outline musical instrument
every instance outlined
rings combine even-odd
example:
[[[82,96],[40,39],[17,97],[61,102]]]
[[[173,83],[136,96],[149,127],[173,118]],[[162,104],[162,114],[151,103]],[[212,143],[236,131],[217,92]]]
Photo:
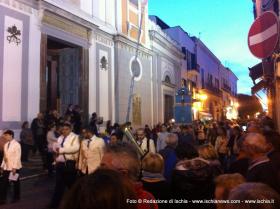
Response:
[[[122,129],[124,133],[128,139],[128,140],[132,142],[132,144],[134,144],[137,149],[137,150],[140,155],[141,159],[143,159],[148,152],[144,152],[139,145],[131,132],[129,126],[126,125],[128,124],[124,125],[123,124]]]

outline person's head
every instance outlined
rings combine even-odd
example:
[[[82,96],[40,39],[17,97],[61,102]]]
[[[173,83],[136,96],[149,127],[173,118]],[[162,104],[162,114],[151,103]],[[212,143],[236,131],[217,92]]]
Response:
[[[161,132],[166,132],[167,131],[167,127],[164,123],[161,127]]]
[[[78,105],[74,105],[74,109],[73,110],[77,111],[75,112],[80,112],[81,110],[80,106]]]
[[[199,156],[197,151],[195,147],[190,144],[186,143],[188,144],[184,144],[184,146],[177,146],[175,150],[176,154],[176,156],[177,156],[179,160],[190,159],[191,159],[195,158]]]
[[[256,121],[250,121],[247,126],[247,133],[261,133],[261,129],[259,125]]]
[[[67,108],[68,111],[72,111],[74,109],[74,105],[73,104],[69,104]]]
[[[251,134],[247,134],[243,143],[243,149],[248,155],[251,159],[257,157],[264,156],[268,152],[270,147],[269,147],[267,142],[265,138],[262,134],[256,133],[249,133]]]
[[[164,167],[164,162],[163,158],[160,154],[154,153],[148,153],[144,158],[142,162],[142,167],[143,171],[146,171],[152,173],[163,173]]]
[[[234,136],[240,136],[242,133],[242,131],[239,126],[235,126],[234,128],[233,126],[232,133]]]
[[[280,134],[278,132],[274,131],[266,131],[265,130],[264,135],[266,139],[266,140],[274,150],[280,152]]]
[[[59,114],[57,110],[53,110],[52,113],[53,116],[55,117],[59,117]]]
[[[25,129],[29,128],[29,122],[28,121],[24,121],[22,125],[22,129]]]
[[[166,145],[171,147],[176,148],[176,147],[178,143],[178,138],[177,134],[171,133],[169,133],[166,138],[165,140],[166,144]]]
[[[143,140],[144,139],[146,135],[145,134],[145,130],[143,128],[139,128],[138,130],[137,128],[136,135],[137,139],[139,140]]]
[[[39,119],[43,119],[44,117],[43,113],[39,112],[37,115],[38,120]]]
[[[217,132],[219,136],[223,136],[223,137],[227,136],[227,133],[226,128],[222,127],[219,127],[217,131]]]
[[[61,135],[62,135],[63,125],[63,123],[58,123],[56,126],[56,133],[60,134]]]
[[[92,128],[88,127],[84,128],[83,127],[82,134],[83,138],[87,139],[91,139],[94,135],[94,132]]]
[[[3,136],[6,140],[10,141],[13,140],[14,136],[14,132],[11,130],[6,130],[5,132],[4,130]]]
[[[57,130],[56,129],[56,127],[55,123],[53,123],[48,126],[48,130],[53,131]]]
[[[101,167],[103,168],[107,168],[119,171],[120,172],[131,180],[133,181],[137,181],[139,177],[140,171],[140,161],[136,148],[132,145],[127,143],[121,142],[116,144],[107,146],[104,153],[103,157],[101,161]]]
[[[112,145],[117,143],[118,141],[118,139],[117,134],[114,133],[110,135],[110,144]]]
[[[84,177],[79,180],[71,189],[64,198],[61,205],[61,209],[136,209],[138,204],[131,204],[127,203],[128,199],[132,200],[137,198],[132,185],[118,172],[113,170],[105,169],[98,169],[90,175]]]
[[[236,202],[235,204],[225,204],[225,209],[237,209],[235,208],[242,209],[279,209],[280,199],[280,195],[266,184],[258,183],[245,183],[238,186],[230,192],[228,200],[240,200],[241,203],[239,203],[237,208]],[[254,203],[248,203],[244,202],[247,200],[272,200],[275,202],[273,203],[258,204]]]
[[[218,155],[214,147],[210,144],[204,144],[206,145],[202,145],[198,147],[198,149],[199,157],[200,157],[206,160],[216,160],[218,159]]]
[[[64,136],[68,136],[72,131],[72,127],[71,123],[65,122],[64,124],[63,122],[62,129],[62,135]]]
[[[181,128],[181,132],[184,134],[190,133],[189,132],[189,128],[190,130],[189,126],[185,125],[184,124]]]
[[[216,187],[215,192],[215,199],[220,200],[224,200],[228,199],[228,198],[230,191],[239,185],[244,183],[245,182],[245,178],[241,175],[237,173],[233,174],[225,174],[218,176],[215,180]]]

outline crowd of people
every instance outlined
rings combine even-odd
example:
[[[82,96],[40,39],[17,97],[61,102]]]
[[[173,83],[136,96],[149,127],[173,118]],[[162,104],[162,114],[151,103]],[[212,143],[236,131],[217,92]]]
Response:
[[[45,166],[51,176],[55,175],[55,186],[50,208],[72,209],[117,209],[136,208],[141,209],[174,208],[216,208],[220,209],[239,208],[279,208],[280,202],[280,135],[274,129],[273,122],[267,117],[257,120],[249,121],[245,124],[227,120],[222,122],[210,121],[206,122],[196,121],[188,125],[178,125],[174,123],[158,124],[152,128],[147,125],[142,128],[134,129],[130,123],[124,124],[133,138],[128,136],[121,125],[117,124],[112,125],[108,120],[104,133],[99,132],[98,125],[103,122],[94,112],[87,126],[82,126],[80,107],[70,105],[66,112],[64,117],[59,117],[57,111],[52,111],[46,115],[39,113],[32,123],[30,129],[27,121],[23,123],[19,142],[15,141],[13,131],[7,130],[2,134],[6,141],[4,148],[4,155],[1,167],[3,171],[4,186],[1,190],[1,203],[5,202],[10,175],[18,173],[21,167],[21,161],[27,161],[31,151],[39,151]],[[14,197],[15,201],[20,198],[20,183],[19,177],[15,182]],[[262,204],[247,203],[246,200],[263,201]]]

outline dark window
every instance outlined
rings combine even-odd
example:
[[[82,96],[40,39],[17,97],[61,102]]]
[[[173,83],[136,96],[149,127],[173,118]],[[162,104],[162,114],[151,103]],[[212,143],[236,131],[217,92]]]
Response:
[[[201,78],[202,88],[205,88],[205,84],[204,75],[204,70],[205,69],[201,68]]]
[[[219,88],[219,81],[216,77],[215,79],[215,87],[218,88]]]
[[[138,6],[138,0],[129,0],[130,2],[131,3],[135,5],[137,8]]]
[[[213,86],[213,78],[212,74],[209,74],[208,72],[208,84],[211,86]]]

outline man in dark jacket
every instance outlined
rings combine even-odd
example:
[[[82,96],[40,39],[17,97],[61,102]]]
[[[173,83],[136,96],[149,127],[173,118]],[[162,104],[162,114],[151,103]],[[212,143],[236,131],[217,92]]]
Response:
[[[258,182],[266,184],[273,188],[277,191],[280,192],[280,187],[277,176],[277,171],[270,160],[267,156],[267,154],[270,148],[264,136],[260,134],[256,133],[251,133],[246,136],[243,146],[244,144],[244,149],[248,155],[250,162],[247,175],[247,181],[252,182]]]
[[[194,135],[193,135],[191,127],[190,127],[187,125],[183,126],[182,126],[181,130],[182,130],[180,134],[179,135],[179,139],[178,144],[183,146],[187,144],[191,144],[193,147],[195,144]]]
[[[176,134],[171,133],[167,135],[166,142],[166,147],[158,152],[163,157],[164,161],[164,177],[166,178],[167,182],[170,182],[173,169],[174,169],[177,161],[177,158],[175,150],[178,143],[178,138]]]

